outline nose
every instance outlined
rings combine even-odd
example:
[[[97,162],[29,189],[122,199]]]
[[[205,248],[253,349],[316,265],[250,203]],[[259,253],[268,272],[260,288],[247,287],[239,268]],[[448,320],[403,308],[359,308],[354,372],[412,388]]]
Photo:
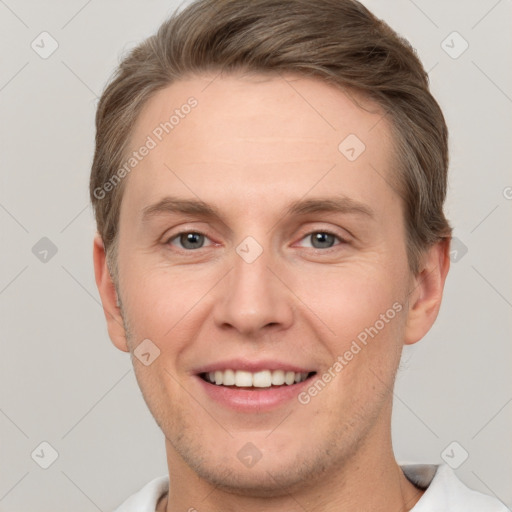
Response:
[[[214,319],[217,326],[223,329],[233,329],[245,336],[255,337],[288,328],[293,323],[293,295],[286,285],[285,276],[280,275],[279,267],[265,250],[255,261],[249,262],[235,252],[233,256],[233,268],[222,281],[222,285],[218,291],[218,299],[214,307]]]

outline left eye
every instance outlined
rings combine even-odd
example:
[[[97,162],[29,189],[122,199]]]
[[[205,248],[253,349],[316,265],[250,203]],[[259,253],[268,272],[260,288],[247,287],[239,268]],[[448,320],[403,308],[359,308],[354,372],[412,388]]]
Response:
[[[310,240],[312,247],[316,249],[328,249],[335,245],[335,241],[338,240],[343,243],[343,241],[340,237],[332,233],[321,231],[317,231],[319,232],[314,232],[307,235],[301,240]]]
[[[196,232],[182,232],[171,238],[168,243],[174,246],[176,241],[180,244],[182,249],[193,250],[203,248],[205,241],[209,239],[203,234]]]

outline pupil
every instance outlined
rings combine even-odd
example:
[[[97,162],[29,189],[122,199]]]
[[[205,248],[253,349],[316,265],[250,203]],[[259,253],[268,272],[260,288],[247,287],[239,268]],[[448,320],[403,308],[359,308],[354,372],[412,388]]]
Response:
[[[331,247],[334,242],[334,235],[328,234],[330,233],[324,233],[320,232],[312,235],[313,246],[316,248],[320,248]],[[316,243],[320,245],[318,245],[314,244]]]
[[[185,233],[187,234],[182,234],[180,238],[181,238],[180,242],[181,242],[183,247],[191,249],[196,249],[200,247],[202,243],[204,236],[198,233]],[[196,246],[199,245],[199,247]]]

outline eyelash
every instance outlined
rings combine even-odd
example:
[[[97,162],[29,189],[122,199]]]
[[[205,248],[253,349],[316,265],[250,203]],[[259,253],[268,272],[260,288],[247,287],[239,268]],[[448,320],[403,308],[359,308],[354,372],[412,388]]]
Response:
[[[320,233],[332,236],[336,238],[339,242],[339,244],[335,244],[334,246],[326,248],[321,248],[309,247],[315,251],[328,252],[336,249],[336,247],[340,245],[346,244],[349,242],[337,234],[329,230],[315,230],[305,234],[305,235],[301,237],[301,241],[308,237],[312,235]],[[176,233],[169,238],[168,238],[164,245],[171,245],[171,241],[178,240],[182,236],[180,235],[192,234],[204,236],[205,238],[209,239],[207,235],[199,231],[187,230]],[[179,248],[179,250],[186,252],[195,252],[206,247],[201,247],[197,249],[189,249]],[[209,245],[216,245],[214,243]]]

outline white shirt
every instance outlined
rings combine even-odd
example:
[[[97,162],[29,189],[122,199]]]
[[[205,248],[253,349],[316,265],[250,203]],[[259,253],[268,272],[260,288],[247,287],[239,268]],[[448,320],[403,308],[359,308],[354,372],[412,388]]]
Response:
[[[495,498],[470,489],[461,482],[450,467],[444,464],[439,466],[433,465],[407,465],[401,466],[404,473],[411,482],[426,490],[411,512],[511,512],[504,504]],[[148,483],[139,491],[130,497],[112,512],[155,512],[158,501],[169,489],[169,480],[167,475],[156,478]]]

